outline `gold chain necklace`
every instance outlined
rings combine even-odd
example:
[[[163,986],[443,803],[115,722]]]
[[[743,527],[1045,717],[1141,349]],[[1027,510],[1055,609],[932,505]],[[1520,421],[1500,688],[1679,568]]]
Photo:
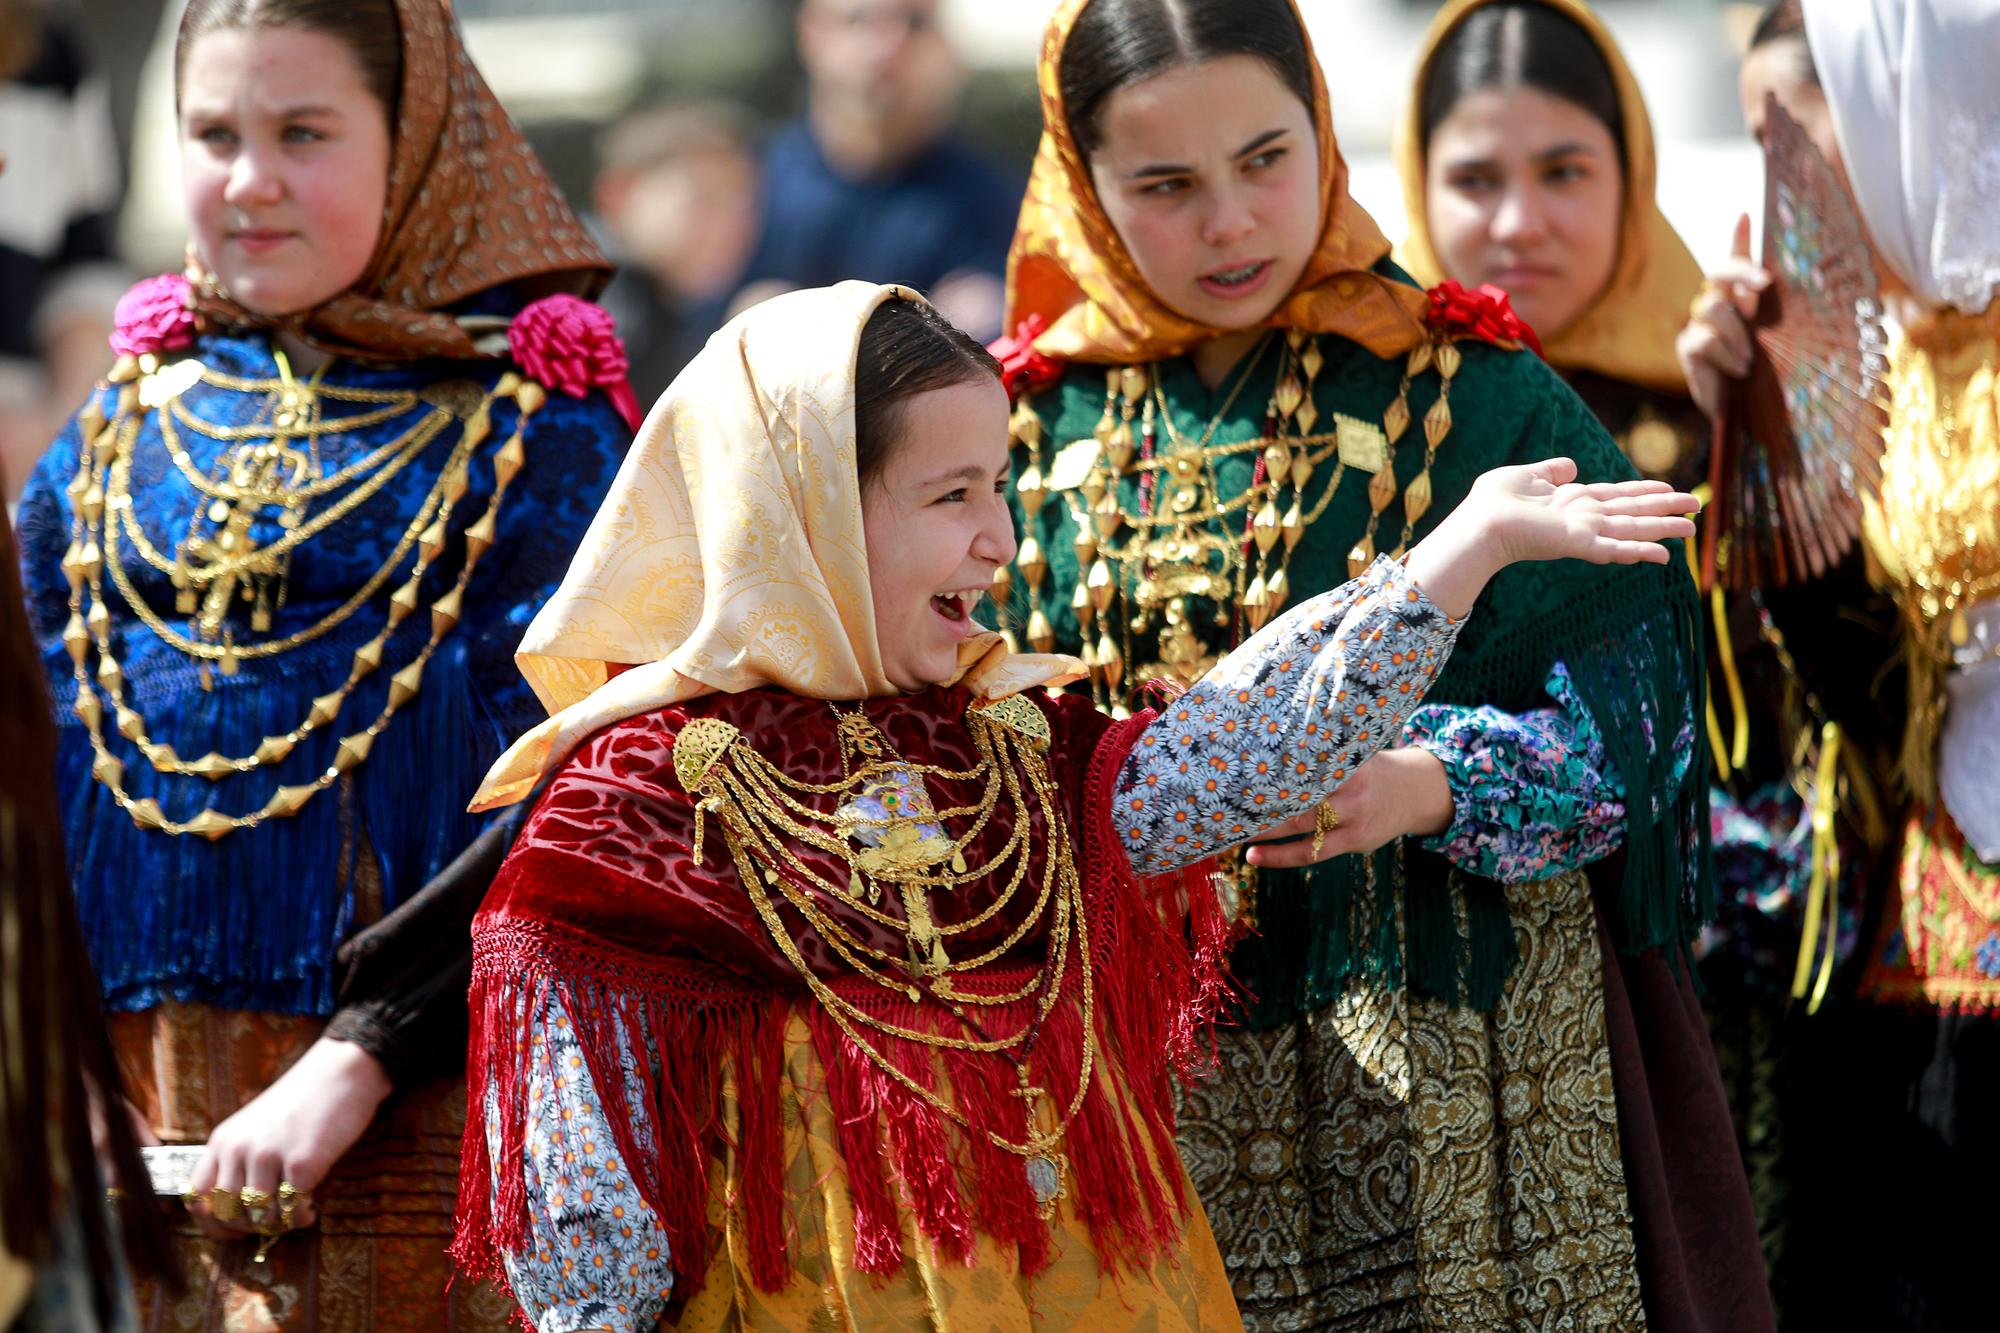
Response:
[[[461,414],[465,429],[392,555],[357,593],[317,623],[280,639],[239,645],[230,634],[219,644],[179,633],[150,607],[122,567],[120,533],[145,541],[131,509],[130,469],[147,406],[162,406],[197,381],[251,393],[296,390],[287,373],[277,384],[211,375],[186,359],[166,370],[153,356],[116,366],[109,382],[120,385],[114,418],[105,422],[95,396],[79,417],[81,448],[68,492],[72,502],[72,540],[61,565],[70,589],[70,617],[63,636],[78,690],[72,710],[86,725],[94,753],[93,775],[140,827],[176,835],[194,833],[212,839],[298,812],[311,798],[360,765],[396,712],[418,693],[424,668],[462,614],[464,591],[480,558],[496,542],[497,518],[506,492],[525,460],[525,425],[546,397],[540,386],[508,371],[490,392],[452,392],[405,437],[403,467]],[[313,700],[305,719],[287,732],[267,736],[248,757],[212,752],[190,761],[150,737],[146,720],[126,699],[124,674],[114,650],[104,576],[108,565],[113,585],[141,623],[177,650],[201,663],[205,685],[210,662],[233,676],[242,657],[271,657],[310,642],[342,623],[383,586],[414,543],[419,558],[388,600],[383,628],[356,650],[340,687]],[[280,762],[309,734],[333,726],[355,687],[378,668],[391,633],[419,608],[423,578],[443,551],[452,511],[467,491],[469,462],[489,433],[491,403],[512,396],[519,411],[513,433],[493,458],[495,487],[484,512],[465,531],[465,560],[449,591],[431,604],[431,635],[415,658],[392,676],[386,704],[368,725],[341,738],[334,761],[310,783],[280,786],[260,809],[239,816],[206,808],[187,822],[168,819],[156,798],[133,799],[123,785],[124,765],[106,744],[102,726],[107,699],[121,734],[161,773],[218,779]],[[380,471],[314,521],[310,535],[325,531],[386,483]],[[271,545],[296,537],[286,554],[308,538],[302,524]],[[234,577],[244,566],[225,566],[215,579]],[[462,413],[449,409],[453,398],[466,404]],[[145,543],[149,564],[160,554]],[[267,493],[245,491],[236,500]]]
[[[896,753],[859,707],[836,713],[844,776],[838,783],[814,784],[795,779],[743,741],[739,729],[718,719],[697,719],[683,728],[675,746],[676,777],[696,800],[695,861],[703,861],[706,817],[718,817],[743,885],[773,941],[849,1041],[876,1067],[961,1128],[1024,1160],[1024,1173],[1045,1219],[1064,1195],[1069,1163],[1059,1147],[1089,1090],[1095,1058],[1094,985],[1081,886],[1057,790],[1044,760],[1052,736],[1045,715],[1029,700],[1015,696],[966,713],[979,762],[963,772],[912,763]],[[997,1054],[1014,1064],[1025,1127],[1018,1139],[978,1124],[883,1053],[869,1034],[972,1054]],[[776,907],[788,903],[857,977],[915,1003],[928,995],[965,1023],[973,1037],[941,1035],[876,1017],[823,981],[806,961]],[[1079,972],[1083,1043],[1074,1095],[1058,1109],[1032,1078],[1033,1053],[1042,1025],[1060,1002],[1071,967]],[[952,959],[945,944],[1016,903],[1032,857],[1031,807],[1038,807],[1048,833],[1039,889],[1019,921],[999,945],[975,958]],[[962,986],[957,981],[995,962],[1044,924],[1049,942],[1043,960],[1026,983],[1000,994]],[[936,923],[929,894],[990,877],[1003,859],[1016,863],[993,906],[956,927]],[[1000,804],[1000,792],[1011,810],[1014,835],[985,868],[970,868],[965,854]],[[905,947],[901,958],[869,945],[823,906],[836,903],[899,935]],[[1033,999],[1035,1015],[1010,1037],[988,1038],[973,1012]],[[987,795],[975,806],[939,811],[931,801],[925,779],[986,782]],[[847,863],[847,883],[830,882],[798,853],[800,846],[819,850]],[[885,884],[896,890],[904,907],[901,919],[866,906]],[[945,820],[974,814],[973,828],[953,838]],[[1042,1127],[1046,1103],[1055,1127]]]
[[[1063,495],[1074,521],[1078,579],[1070,596],[1097,702],[1122,717],[1133,703],[1124,682],[1167,678],[1189,685],[1212,667],[1221,652],[1266,623],[1290,599],[1289,561],[1306,531],[1324,515],[1350,470],[1370,472],[1367,519],[1346,557],[1351,578],[1372,563],[1384,514],[1397,497],[1396,447],[1412,421],[1408,398],[1412,381],[1435,366],[1440,379],[1439,398],[1426,414],[1424,464],[1402,494],[1403,522],[1392,555],[1400,558],[1432,501],[1431,467],[1450,426],[1449,389],[1462,357],[1449,342],[1422,342],[1411,350],[1380,428],[1336,415],[1337,431],[1318,434],[1317,380],[1325,361],[1317,338],[1290,330],[1261,435],[1217,446],[1212,439],[1256,365],[1254,359],[1196,441],[1178,433],[1157,365],[1108,369],[1105,406],[1092,437],[1066,446],[1052,464],[1045,458],[1043,424],[1030,401],[1018,403],[1010,423],[1013,440],[1029,453],[1016,490],[1031,525],[1051,490]],[[1017,572],[1029,590],[1028,640],[1039,652],[1053,648],[1055,637],[1043,595],[1048,563],[1032,533],[1022,541],[1014,566],[996,574],[993,598],[1005,606]],[[1215,469],[1218,458],[1258,452],[1250,484],[1234,495],[1224,494]],[[1198,630],[1195,598],[1216,603],[1216,628],[1238,628],[1213,650]],[[1156,632],[1157,660],[1133,662],[1133,636]],[[1120,482],[1137,479],[1138,505],[1128,505]],[[1128,604],[1126,614],[1113,613],[1121,594]],[[1167,438],[1163,453],[1152,447],[1159,433]],[[1240,533],[1223,524],[1243,515]],[[1316,476],[1324,479],[1315,496],[1307,489]]]

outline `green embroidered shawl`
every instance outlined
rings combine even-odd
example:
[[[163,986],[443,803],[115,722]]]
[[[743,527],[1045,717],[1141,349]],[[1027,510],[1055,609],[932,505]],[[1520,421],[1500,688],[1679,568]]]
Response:
[[[1598,567],[1575,561],[1513,565],[1483,595],[1429,701],[1523,711],[1550,704],[1542,688],[1553,662],[1562,660],[1606,739],[1609,760],[1628,794],[1622,868],[1606,863],[1595,875],[1618,950],[1685,946],[1712,909],[1707,795],[1709,755],[1702,727],[1702,629],[1696,590],[1677,542],[1671,560],[1666,566]],[[1517,952],[1500,884],[1462,872],[1409,838],[1374,855],[1341,857],[1303,872],[1262,872],[1256,892],[1257,931],[1243,940],[1232,961],[1252,995],[1251,1026],[1271,1026],[1325,1005],[1353,981],[1396,986],[1483,1010],[1496,1004]],[[1568,454],[1586,481],[1630,479],[1633,468],[1580,399],[1535,356],[1467,342],[1450,397],[1453,424],[1433,464],[1434,503],[1416,530],[1417,538],[1464,497],[1477,474],[1497,466]],[[1071,498],[1052,492],[1032,523],[1015,502],[1018,531],[1037,536],[1049,567],[1036,599],[1017,568],[1003,619],[1021,641],[1033,605],[1048,614],[1063,652],[1082,647],[1071,601],[1078,577]],[[1377,426],[1396,393],[1402,367],[1339,338],[1322,338],[1315,432],[1334,430],[1335,412]],[[1289,605],[1346,580],[1346,554],[1366,526],[1368,475],[1351,469],[1291,557]],[[1070,442],[1089,438],[1105,406],[1105,367],[1073,364],[1032,403],[1043,424],[1044,467]],[[1237,380],[1234,370],[1213,393],[1201,384],[1187,358],[1156,366],[1178,437],[1196,442]],[[1210,438],[1213,447],[1259,436],[1281,359],[1271,346]],[[1249,487],[1258,454],[1255,448],[1216,459],[1213,478],[1223,498]],[[1403,486],[1422,469],[1423,434],[1414,424],[1395,455],[1394,471]],[[1214,652],[1232,646],[1214,603],[1199,603],[1194,622]],[[1411,385],[1410,416],[1418,424],[1438,394],[1434,369]],[[1676,787],[1672,771],[1675,733],[1691,730],[1697,759]],[[1400,498],[1384,514],[1375,545],[1390,551],[1402,531]],[[1335,473],[1330,460],[1307,484],[1307,509],[1316,504]],[[1137,484],[1129,474],[1120,484],[1126,512],[1138,509]],[[1244,514],[1221,520],[1240,541]],[[1126,696],[1144,684],[1127,663]],[[1029,461],[1026,447],[1016,446],[1016,475]],[[1121,595],[1111,614],[1131,615]]]

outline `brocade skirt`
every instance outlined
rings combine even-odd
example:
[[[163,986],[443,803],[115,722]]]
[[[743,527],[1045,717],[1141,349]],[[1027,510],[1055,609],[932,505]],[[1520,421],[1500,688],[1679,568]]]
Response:
[[[173,1229],[173,1251],[184,1285],[180,1295],[139,1285],[140,1328],[212,1333],[497,1333],[517,1326],[517,1308],[505,1293],[465,1279],[451,1285],[450,1243],[464,1114],[463,1080],[436,1080],[396,1095],[315,1193],[317,1225],[280,1238],[263,1263],[254,1262],[255,1240],[210,1240],[182,1216]],[[315,1041],[325,1021],[169,1002],[144,1012],[112,1015],[109,1020],[126,1092],[164,1143],[205,1143],[216,1125],[270,1084]]]
[[[1770,1328],[1769,1302],[1740,1162],[1693,991],[1659,959],[1617,960],[1609,952],[1584,875],[1570,874],[1507,889],[1521,961],[1493,1012],[1479,1013],[1394,991],[1356,987],[1334,1004],[1272,1031],[1224,1033],[1220,1076],[1181,1093],[1179,1136],[1184,1160],[1210,1215],[1247,1330],[1539,1329]],[[1685,1162],[1714,1154],[1684,1207],[1673,1191]],[[1648,1041],[1673,1047],[1657,1071],[1638,1048]],[[1685,1105],[1693,1130],[1675,1123]],[[1692,1267],[1713,1257],[1720,1272]]]

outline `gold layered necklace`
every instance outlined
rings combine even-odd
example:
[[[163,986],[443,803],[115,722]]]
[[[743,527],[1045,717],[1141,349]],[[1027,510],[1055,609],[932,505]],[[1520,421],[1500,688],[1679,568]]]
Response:
[[[464,591],[480,558],[494,544],[503,496],[525,460],[525,424],[546,397],[540,386],[510,371],[489,391],[469,381],[448,381],[416,393],[299,383],[280,351],[276,380],[246,379],[214,373],[190,358],[162,365],[155,357],[122,358],[107,381],[119,389],[114,415],[106,422],[94,396],[79,417],[81,448],[71,483],[72,539],[62,562],[71,614],[63,635],[77,686],[74,711],[87,727],[94,754],[93,775],[142,829],[215,838],[291,814],[364,762],[374,741],[419,690],[424,668],[462,616]],[[312,701],[296,726],[265,737],[250,755],[205,754],[190,760],[151,736],[148,720],[132,706],[113,639],[112,592],[123,614],[195,663],[205,689],[215,673],[234,677],[244,659],[270,659],[303,647],[344,625],[394,580],[378,631],[355,650],[344,681]],[[455,509],[468,490],[470,462],[490,433],[491,405],[511,396],[519,409],[514,432],[493,457],[495,488],[480,517],[466,528],[464,562],[448,591],[430,603],[431,633],[419,653],[392,676],[385,704],[367,724],[341,737],[331,764],[309,782],[279,786],[261,808],[235,816],[208,807],[186,822],[169,819],[157,798],[133,798],[124,787],[124,762],[111,752],[102,729],[108,705],[116,730],[161,774],[213,781],[283,761],[309,735],[334,728],[357,685],[380,667],[391,634],[421,607],[423,579],[442,554]],[[453,424],[463,424],[458,440],[388,557],[348,598],[320,619],[278,638],[239,637],[236,611],[246,606],[249,636],[264,635],[284,603],[292,559],[316,538],[340,532],[343,521],[412,465]],[[163,448],[199,497],[186,534],[170,556],[150,540],[135,511],[131,472],[147,412],[157,413]],[[242,427],[202,421],[181,399],[196,383],[267,398],[256,420]],[[329,474],[321,466],[321,441],[413,415],[417,419],[395,439]],[[175,590],[175,625],[136,588],[123,560],[127,542],[139,560],[166,575]],[[215,465],[204,471],[186,446],[183,429],[218,442]],[[324,416],[322,401],[359,406],[356,412]],[[255,534],[270,519],[281,535],[260,544]],[[417,555],[406,576],[396,575],[413,548]]]
[[[1452,421],[1448,393],[1462,356],[1449,342],[1422,342],[1407,355],[1396,394],[1377,425],[1334,413],[1331,431],[1321,432],[1316,390],[1325,359],[1317,338],[1295,330],[1266,336],[1248,357],[1217,413],[1194,439],[1179,433],[1156,364],[1107,368],[1104,407],[1092,434],[1047,457],[1041,418],[1024,398],[1011,419],[1012,439],[1029,453],[1015,488],[1030,525],[1013,565],[995,576],[994,598],[1005,606],[1017,576],[1028,586],[1027,637],[1036,651],[1051,651],[1056,637],[1044,595],[1049,565],[1032,525],[1051,493],[1061,496],[1072,514],[1078,578],[1070,598],[1098,703],[1122,715],[1131,705],[1134,686],[1158,679],[1190,686],[1229,649],[1264,625],[1292,596],[1288,563],[1309,528],[1321,518],[1350,472],[1367,473],[1368,517],[1346,553],[1350,578],[1363,572],[1378,553],[1384,519],[1397,499],[1396,453],[1411,424],[1410,387],[1416,378],[1435,368],[1441,381],[1438,398],[1424,416],[1424,464],[1401,494],[1400,532],[1389,554],[1400,557],[1432,502],[1431,468]],[[1215,436],[1275,344],[1280,363],[1259,435],[1217,445]],[[1218,460],[1255,453],[1249,485],[1226,494],[1216,476]],[[1149,642],[1157,651],[1134,659],[1134,648]],[[1199,602],[1213,607],[1204,627]]]
[[[693,858],[703,862],[706,818],[719,818],[741,881],[774,943],[849,1040],[878,1069],[961,1128],[1022,1159],[1027,1182],[1045,1219],[1064,1195],[1068,1164],[1060,1146],[1089,1089],[1095,1058],[1093,980],[1081,888],[1068,829],[1046,761],[1051,734],[1045,714],[1026,698],[1015,696],[969,710],[966,717],[979,760],[965,771],[913,763],[897,754],[860,707],[835,708],[843,777],[821,785],[796,779],[744,741],[738,728],[717,719],[697,719],[682,729],[673,754],[677,778],[697,802]],[[883,1053],[878,1037],[1005,1059],[1015,1068],[1025,1124],[1018,1138],[978,1124]],[[780,902],[793,909],[859,980],[914,1004],[928,998],[944,1006],[970,1036],[942,1035],[877,1017],[816,975],[779,914]],[[1058,1108],[1032,1072],[1038,1038],[1075,972],[1083,1037],[1074,1095]],[[977,986],[976,974],[999,961],[1038,929],[1047,940],[1043,958],[1024,983],[998,993]],[[998,887],[991,904],[955,925],[938,921],[933,900],[976,883]],[[990,1036],[985,1020],[994,1010],[1030,1002],[1032,1015],[1011,1036]],[[929,780],[963,784],[981,793],[967,805],[938,809],[930,796]],[[976,854],[995,815],[1004,806],[1011,817],[1010,834],[991,852]],[[999,941],[984,949],[958,942],[998,921],[1010,923]],[[801,848],[822,853],[846,867],[846,875],[829,878],[800,854]],[[1036,812],[1047,835],[1036,884],[1028,885],[1036,852],[1031,833]],[[858,919],[901,947],[884,949],[842,919]]]

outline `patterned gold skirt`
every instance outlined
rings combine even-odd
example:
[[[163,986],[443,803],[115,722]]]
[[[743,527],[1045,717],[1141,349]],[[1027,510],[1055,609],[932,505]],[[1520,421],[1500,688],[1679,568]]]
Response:
[[[141,1284],[138,1294],[142,1329],[216,1333],[496,1333],[517,1327],[516,1308],[507,1294],[465,1279],[451,1284],[450,1243],[464,1112],[463,1081],[441,1079],[396,1096],[315,1193],[320,1218],[314,1227],[287,1235],[257,1264],[254,1240],[212,1241],[183,1218],[172,1239],[184,1288],[178,1295]],[[218,1123],[271,1083],[315,1041],[325,1021],[170,1003],[140,1013],[112,1015],[110,1024],[126,1090],[163,1142],[204,1143]]]
[[[1183,1158],[1211,1219],[1248,1331],[1535,1328],[1629,1330],[1645,1328],[1606,1035],[1600,952],[1587,880],[1573,873],[1507,890],[1522,959],[1495,1012],[1471,1012],[1395,991],[1357,989],[1333,1005],[1270,1032],[1225,1032],[1219,1077],[1181,1093],[1179,1135]]]
[[[717,1234],[703,1288],[667,1324],[686,1333],[1023,1333],[1033,1329],[1089,1331],[1093,1333],[1231,1333],[1241,1327],[1213,1236],[1190,1191],[1191,1216],[1181,1247],[1140,1274],[1106,1275],[1085,1228],[1063,1199],[1052,1222],[1058,1257],[1031,1280],[1022,1276],[1015,1256],[981,1235],[970,1266],[942,1256],[916,1230],[910,1208],[903,1207],[902,1249],[907,1257],[900,1275],[881,1280],[854,1268],[854,1218],[820,1065],[803,1019],[794,1015],[786,1031],[782,1094],[791,1281],[781,1292],[760,1291],[752,1280],[741,1210],[730,1206],[738,1169],[732,1155],[712,1164],[709,1219]],[[722,1113],[728,1141],[739,1142],[736,1086],[725,1073]],[[1098,1086],[1118,1097],[1116,1079],[1106,1078]],[[1153,1170],[1179,1171],[1179,1164],[1152,1162]]]

